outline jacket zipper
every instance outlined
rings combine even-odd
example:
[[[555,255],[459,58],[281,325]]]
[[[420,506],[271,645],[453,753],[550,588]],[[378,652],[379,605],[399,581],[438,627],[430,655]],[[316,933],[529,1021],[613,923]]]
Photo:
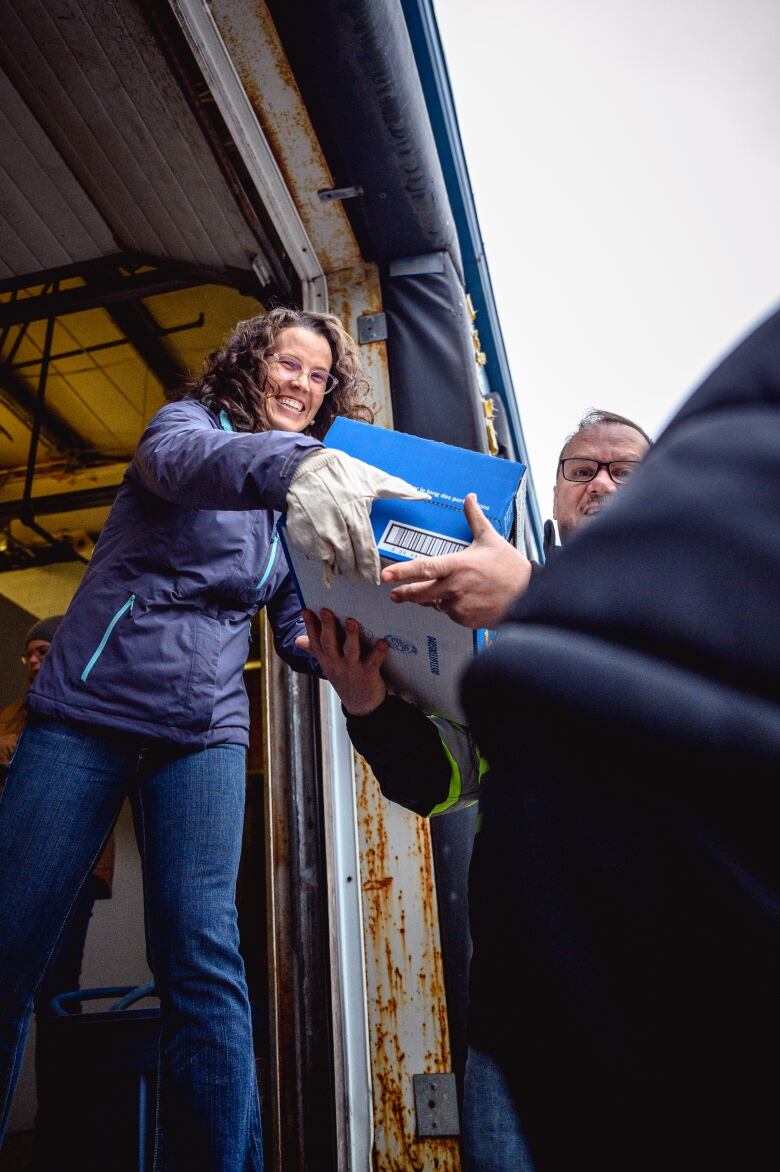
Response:
[[[274,529],[270,547],[269,557],[264,571],[255,589],[259,590],[264,586],[268,579],[272,570],[276,557],[278,538],[278,530]]]
[[[114,628],[123,615],[127,613],[132,613],[134,603],[136,596],[132,593],[129,598],[117,612],[110,621],[98,646],[81,674],[81,678],[82,682],[86,682],[88,676],[100,657],[109,639]]]

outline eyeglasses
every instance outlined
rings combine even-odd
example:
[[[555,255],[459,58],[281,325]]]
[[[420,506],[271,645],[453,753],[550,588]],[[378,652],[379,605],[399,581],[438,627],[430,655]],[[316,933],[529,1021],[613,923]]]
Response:
[[[292,355],[275,353],[269,356],[275,361],[280,377],[288,382],[301,377],[304,372],[302,363]],[[315,390],[325,395],[331,392],[338,384],[337,377],[325,370],[318,367],[307,372],[310,386]]]
[[[46,658],[49,648],[45,647],[46,648],[36,649],[30,652],[26,652],[20,656],[22,664],[28,665],[33,660],[38,660],[39,662]]]
[[[592,481],[597,475],[601,468],[606,468],[609,475],[614,483],[620,485],[625,483],[632,477],[641,461],[637,460],[618,460],[603,462],[593,459],[577,457],[571,457],[560,460],[559,465],[564,479],[570,482],[585,483]]]

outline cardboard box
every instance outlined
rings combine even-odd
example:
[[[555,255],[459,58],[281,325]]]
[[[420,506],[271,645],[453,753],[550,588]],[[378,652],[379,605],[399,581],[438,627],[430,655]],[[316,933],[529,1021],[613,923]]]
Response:
[[[338,417],[328,432],[326,444],[402,478],[432,496],[430,501],[376,500],[372,508],[371,521],[382,564],[455,552],[465,548],[473,539],[462,508],[467,493],[476,491],[482,511],[500,535],[523,549],[526,472],[525,465]],[[322,562],[309,559],[288,540],[282,524],[282,541],[302,604],[315,612],[327,606],[342,622],[349,616],[359,621],[363,637],[372,644],[382,637],[391,645],[382,669],[390,688],[427,710],[457,721],[464,720],[459,698],[459,678],[469,659],[488,641],[491,633],[463,628],[435,609],[408,603],[397,605],[389,599],[390,586],[353,581],[337,575],[329,589],[323,585]]]

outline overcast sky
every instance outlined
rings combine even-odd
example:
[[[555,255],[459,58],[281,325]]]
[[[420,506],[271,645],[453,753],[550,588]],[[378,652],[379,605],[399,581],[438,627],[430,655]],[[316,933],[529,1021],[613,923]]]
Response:
[[[491,274],[542,511],[547,516],[560,441],[587,407],[597,406],[629,415],[654,435],[701,377],[746,329],[780,301],[780,2],[774,0],[482,0],[435,0]]]

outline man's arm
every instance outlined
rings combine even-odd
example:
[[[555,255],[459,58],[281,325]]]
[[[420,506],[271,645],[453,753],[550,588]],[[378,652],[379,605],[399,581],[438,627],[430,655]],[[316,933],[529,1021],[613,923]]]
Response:
[[[297,647],[317,659],[325,677],[332,685],[339,696],[347,715],[365,716],[377,709],[388,693],[380,672],[381,665],[389,648],[387,641],[380,639],[365,655],[360,644],[359,625],[355,619],[347,618],[343,635],[333,612],[324,608],[318,617],[312,610],[304,609],[301,613],[307,633],[295,639]]]
[[[400,583],[389,595],[394,602],[415,602],[421,605],[437,607],[456,622],[469,628],[496,627],[514,601],[525,591],[531,576],[532,563],[499,535],[490,524],[479,507],[476,495],[472,493],[465,498],[464,511],[475,539],[464,552],[435,558],[419,558],[387,567],[382,571],[381,580],[387,583]]]

